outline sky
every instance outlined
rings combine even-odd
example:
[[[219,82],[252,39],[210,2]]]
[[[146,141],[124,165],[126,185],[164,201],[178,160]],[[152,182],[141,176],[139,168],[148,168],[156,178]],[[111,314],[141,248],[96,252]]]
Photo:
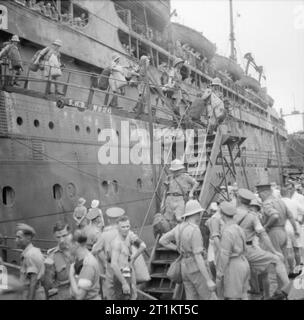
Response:
[[[289,114],[295,109],[304,113],[304,0],[233,0],[236,40],[236,47],[238,55],[238,61],[243,67],[246,61],[242,58],[247,52],[251,52],[257,64],[264,67],[268,92],[275,100],[274,108],[279,112],[281,108],[284,114]],[[230,52],[229,41],[229,0],[171,0],[172,10],[176,8],[178,16],[173,20],[193,28],[199,31],[217,46],[217,52],[228,57]],[[302,116],[293,116],[284,117],[287,129],[290,133],[304,129]]]

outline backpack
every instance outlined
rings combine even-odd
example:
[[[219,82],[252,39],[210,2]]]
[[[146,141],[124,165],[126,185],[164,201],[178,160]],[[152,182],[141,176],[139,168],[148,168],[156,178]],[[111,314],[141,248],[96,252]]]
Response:
[[[109,78],[111,74],[111,69],[110,67],[106,67],[102,72],[98,81],[98,88],[102,90],[107,90],[109,86]]]

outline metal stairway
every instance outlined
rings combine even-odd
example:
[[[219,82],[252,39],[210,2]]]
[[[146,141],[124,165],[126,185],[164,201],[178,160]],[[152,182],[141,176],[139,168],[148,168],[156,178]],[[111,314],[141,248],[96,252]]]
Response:
[[[197,179],[200,183],[197,193],[201,202],[206,200],[203,197],[202,191],[208,184],[204,182],[211,178],[216,159],[219,154],[222,138],[221,128],[219,127],[216,133],[212,133],[200,137],[196,136],[194,140],[195,143],[186,149],[188,168],[188,173]],[[151,280],[146,285],[144,291],[153,296],[159,299],[166,300],[179,300],[183,298],[184,294],[183,286],[173,283],[167,276],[167,271],[170,265],[178,256],[177,252],[162,247],[159,243],[159,237],[157,237],[152,251],[149,265]]]

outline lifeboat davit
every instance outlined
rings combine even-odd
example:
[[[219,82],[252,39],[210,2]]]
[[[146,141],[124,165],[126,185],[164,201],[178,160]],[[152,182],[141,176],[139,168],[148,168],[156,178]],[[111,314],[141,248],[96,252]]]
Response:
[[[237,84],[244,88],[248,88],[252,90],[256,93],[259,93],[261,89],[260,83],[257,80],[250,76],[246,76],[246,75],[241,78],[241,79],[237,81]]]
[[[181,41],[183,44],[187,44],[198,52],[200,53],[210,61],[214,56],[216,51],[216,47],[215,44],[210,41],[199,32],[189,27],[182,25],[178,23],[172,23],[172,31],[174,39],[177,40]]]
[[[211,62],[215,69],[215,70],[220,71],[225,71],[230,75],[234,82],[235,81],[239,80],[244,76],[244,72],[240,65],[238,64],[234,61],[224,56],[223,56],[216,54],[213,58]]]

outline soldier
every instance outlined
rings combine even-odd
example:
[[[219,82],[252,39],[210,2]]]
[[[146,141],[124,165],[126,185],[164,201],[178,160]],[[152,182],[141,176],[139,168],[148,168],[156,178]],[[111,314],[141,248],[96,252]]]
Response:
[[[48,249],[47,256],[45,263],[46,268],[44,280],[46,292],[47,294],[51,288],[56,288],[57,290],[56,294],[50,297],[49,296],[49,300],[68,300],[71,298],[69,276],[70,266],[73,261],[69,251],[69,245],[72,239],[71,229],[69,225],[62,221],[58,221],[55,225],[53,229],[53,233],[55,238],[58,242],[56,247],[49,250]]]
[[[113,272],[110,276],[110,281],[111,285],[109,290],[112,291],[114,300],[136,300],[137,296],[136,283],[136,279],[133,264],[138,257],[146,248],[145,243],[136,235],[132,232],[130,232],[130,222],[128,216],[123,216],[117,219],[118,229],[118,234],[113,241],[111,245],[111,268]],[[137,250],[133,255],[132,251],[132,246],[136,246]]]
[[[109,300],[114,299],[114,294],[112,289],[111,291],[112,285],[111,280],[113,277],[113,271],[111,267],[111,244],[113,240],[117,237],[118,233],[117,219],[124,215],[126,213],[122,208],[114,207],[106,210],[106,213],[108,220],[109,225],[104,228],[104,230],[98,240],[94,245],[91,252],[95,255],[98,260],[100,268],[100,274],[106,277],[102,283],[102,287],[103,297]]]
[[[87,248],[91,251],[93,246],[98,240],[101,235],[102,231],[104,227],[104,222],[102,214],[102,211],[98,208],[96,207],[97,203],[100,203],[96,200],[93,200],[92,204],[95,208],[92,207],[89,211],[86,218],[89,222],[89,224],[88,225],[84,227],[84,232],[86,233],[87,237]],[[96,201],[98,202],[93,202]]]
[[[222,298],[236,300],[246,299],[250,274],[250,270],[248,262],[245,256],[246,248],[246,242],[245,235],[241,227],[236,224],[233,218],[236,213],[236,207],[230,202],[225,201],[221,203],[220,208],[221,215],[225,225],[222,232],[216,279],[218,297]]]
[[[209,240],[210,238],[208,250],[209,262],[211,264],[210,268],[214,276],[216,274],[215,270],[215,266],[216,266],[219,254],[220,248],[220,241],[222,232],[224,225],[224,223],[221,217],[218,206],[214,201],[210,206],[210,210],[212,214],[212,217],[207,220],[206,224],[209,229],[210,233]],[[212,261],[214,265],[213,267],[212,265]],[[213,255],[213,260],[212,258]]]
[[[188,198],[193,198],[194,192],[199,185],[199,183],[187,173],[185,172],[185,168],[181,160],[176,159],[172,161],[170,169],[172,175],[168,177],[167,181],[165,183],[165,191],[166,197],[165,204],[166,210],[164,216],[170,223],[173,228],[177,222],[181,222],[181,219],[184,213],[185,204],[188,200]]]
[[[22,70],[23,70],[21,57],[20,54],[19,50],[18,45],[20,42],[18,35],[14,35],[11,39],[9,43],[1,50],[0,55],[0,59],[5,58],[8,60],[9,66],[9,70],[11,75],[10,77],[10,81],[9,85],[15,86],[14,85],[18,86],[17,79],[18,75],[20,75]]]
[[[35,230],[31,226],[21,223],[17,224],[16,231],[16,241],[17,247],[23,250],[21,255],[20,278],[25,287],[24,294],[24,300],[45,300],[45,293],[43,288],[41,285],[41,281],[44,275],[45,269],[44,262],[44,258],[39,248],[33,247],[32,241],[35,235]]]
[[[44,73],[45,78],[48,79],[55,81],[62,75],[61,66],[62,68],[60,49],[62,45],[62,41],[60,40],[55,40],[51,45],[43,49],[37,53],[36,52],[35,58],[36,58],[34,62],[33,63],[34,65],[39,64],[43,65]],[[58,91],[58,84],[56,83],[54,84],[55,88],[55,94],[63,95],[62,94],[62,93]],[[50,86],[49,93],[48,91],[49,94],[53,93]]]
[[[83,230],[76,230],[73,236],[73,238],[70,244],[70,250],[71,254],[75,259],[75,263],[71,264],[69,272],[69,277],[71,288],[71,292],[73,297],[77,300],[101,300],[100,291],[100,283],[99,279],[100,275],[98,262],[96,259],[87,248],[86,241],[87,243],[87,237]]]
[[[87,224],[87,220],[86,217],[87,213],[87,209],[84,205],[86,202],[87,201],[83,198],[79,198],[77,207],[75,209],[73,214],[73,218],[76,223],[76,226],[81,229]]]
[[[211,299],[212,293],[215,289],[215,285],[210,276],[207,270],[203,256],[204,249],[203,245],[203,241],[199,226],[200,218],[201,214],[204,210],[197,200],[189,200],[186,205],[182,223],[178,225],[173,229],[162,236],[159,241],[161,245],[171,250],[175,250],[180,253],[182,258],[181,265],[181,273],[185,290],[186,298],[188,300],[207,300]]]
[[[246,251],[245,255],[249,263],[252,273],[260,274],[263,285],[264,298],[268,299],[270,296],[268,277],[269,268],[272,264],[275,268],[275,272],[281,284],[281,291],[277,291],[272,299],[277,299],[286,297],[288,293],[289,283],[288,276],[283,261],[283,255],[275,249],[270,240],[257,215],[252,210],[251,206],[256,206],[255,200],[255,195],[250,190],[244,189],[239,189],[238,196],[238,202],[237,213],[234,218],[236,222],[244,231],[246,242]],[[254,242],[256,235],[259,239],[261,244],[267,251],[254,244]]]
[[[296,236],[300,236],[299,235],[294,218],[292,214],[288,209],[283,201],[280,199],[275,198],[272,194],[271,185],[267,184],[265,185],[257,185],[257,190],[259,195],[263,202],[263,206],[264,216],[265,220],[264,227],[275,249],[279,252],[287,259],[286,245],[287,247],[287,234],[285,229],[285,225],[287,220],[288,219],[292,225]]]

